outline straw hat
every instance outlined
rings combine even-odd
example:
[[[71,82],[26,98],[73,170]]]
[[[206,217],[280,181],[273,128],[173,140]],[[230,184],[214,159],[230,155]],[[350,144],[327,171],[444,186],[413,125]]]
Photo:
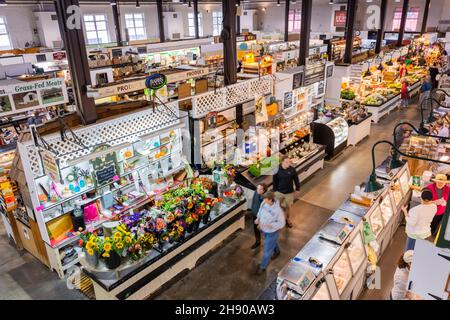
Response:
[[[435,178],[433,179],[432,180],[432,181],[437,182],[443,182],[448,183],[450,182],[447,178],[447,175],[443,174],[436,174]]]

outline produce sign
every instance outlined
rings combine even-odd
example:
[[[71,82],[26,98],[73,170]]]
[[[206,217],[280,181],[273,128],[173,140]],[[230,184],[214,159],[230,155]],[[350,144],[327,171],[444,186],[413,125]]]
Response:
[[[161,89],[163,87],[167,84],[167,78],[165,75],[158,73],[156,73],[146,78],[145,84],[148,89],[157,90]]]
[[[53,79],[49,79],[31,82],[26,82],[0,87],[0,115],[6,115],[57,105],[68,103],[68,96],[64,78],[55,78]]]

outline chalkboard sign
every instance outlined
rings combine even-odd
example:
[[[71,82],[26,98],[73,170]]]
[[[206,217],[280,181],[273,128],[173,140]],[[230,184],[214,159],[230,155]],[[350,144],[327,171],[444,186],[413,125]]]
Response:
[[[100,170],[95,171],[95,175],[96,181],[98,186],[101,186],[113,181],[113,178],[117,175],[116,168],[115,164],[113,163],[109,165]]]
[[[94,159],[90,160],[90,162],[93,168],[94,172],[95,181],[97,186],[102,186],[111,182],[112,182],[114,177],[117,176],[117,158],[115,152],[112,152],[105,154]]]
[[[283,105],[283,109],[285,110],[290,109],[293,105],[293,93],[289,91],[284,93]]]
[[[300,72],[293,75],[293,90],[297,89],[301,87],[303,83],[303,72]]]

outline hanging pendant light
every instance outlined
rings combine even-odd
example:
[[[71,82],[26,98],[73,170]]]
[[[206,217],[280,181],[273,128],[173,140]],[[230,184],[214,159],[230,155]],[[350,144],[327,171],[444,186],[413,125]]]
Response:
[[[136,8],[140,8],[140,4],[139,0],[137,0],[136,3]]]
[[[112,6],[116,6],[117,4],[117,0],[110,0],[110,5]]]
[[[277,0],[277,6],[279,7],[281,5],[280,0]]]

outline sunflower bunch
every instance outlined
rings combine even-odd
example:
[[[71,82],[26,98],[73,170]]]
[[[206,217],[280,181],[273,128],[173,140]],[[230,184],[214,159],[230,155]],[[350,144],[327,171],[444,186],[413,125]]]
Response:
[[[110,237],[105,237],[104,239],[102,257],[106,258],[110,257],[111,252],[114,251],[120,256],[124,256],[123,255],[127,248],[133,244],[133,234],[124,226],[126,225],[121,224],[114,229],[114,234]]]
[[[102,242],[101,238],[98,237],[96,232],[88,231],[84,231],[86,232],[80,232],[79,234],[80,238],[78,242],[78,245],[86,250],[87,254],[91,256],[95,253],[99,253],[102,247]]]

